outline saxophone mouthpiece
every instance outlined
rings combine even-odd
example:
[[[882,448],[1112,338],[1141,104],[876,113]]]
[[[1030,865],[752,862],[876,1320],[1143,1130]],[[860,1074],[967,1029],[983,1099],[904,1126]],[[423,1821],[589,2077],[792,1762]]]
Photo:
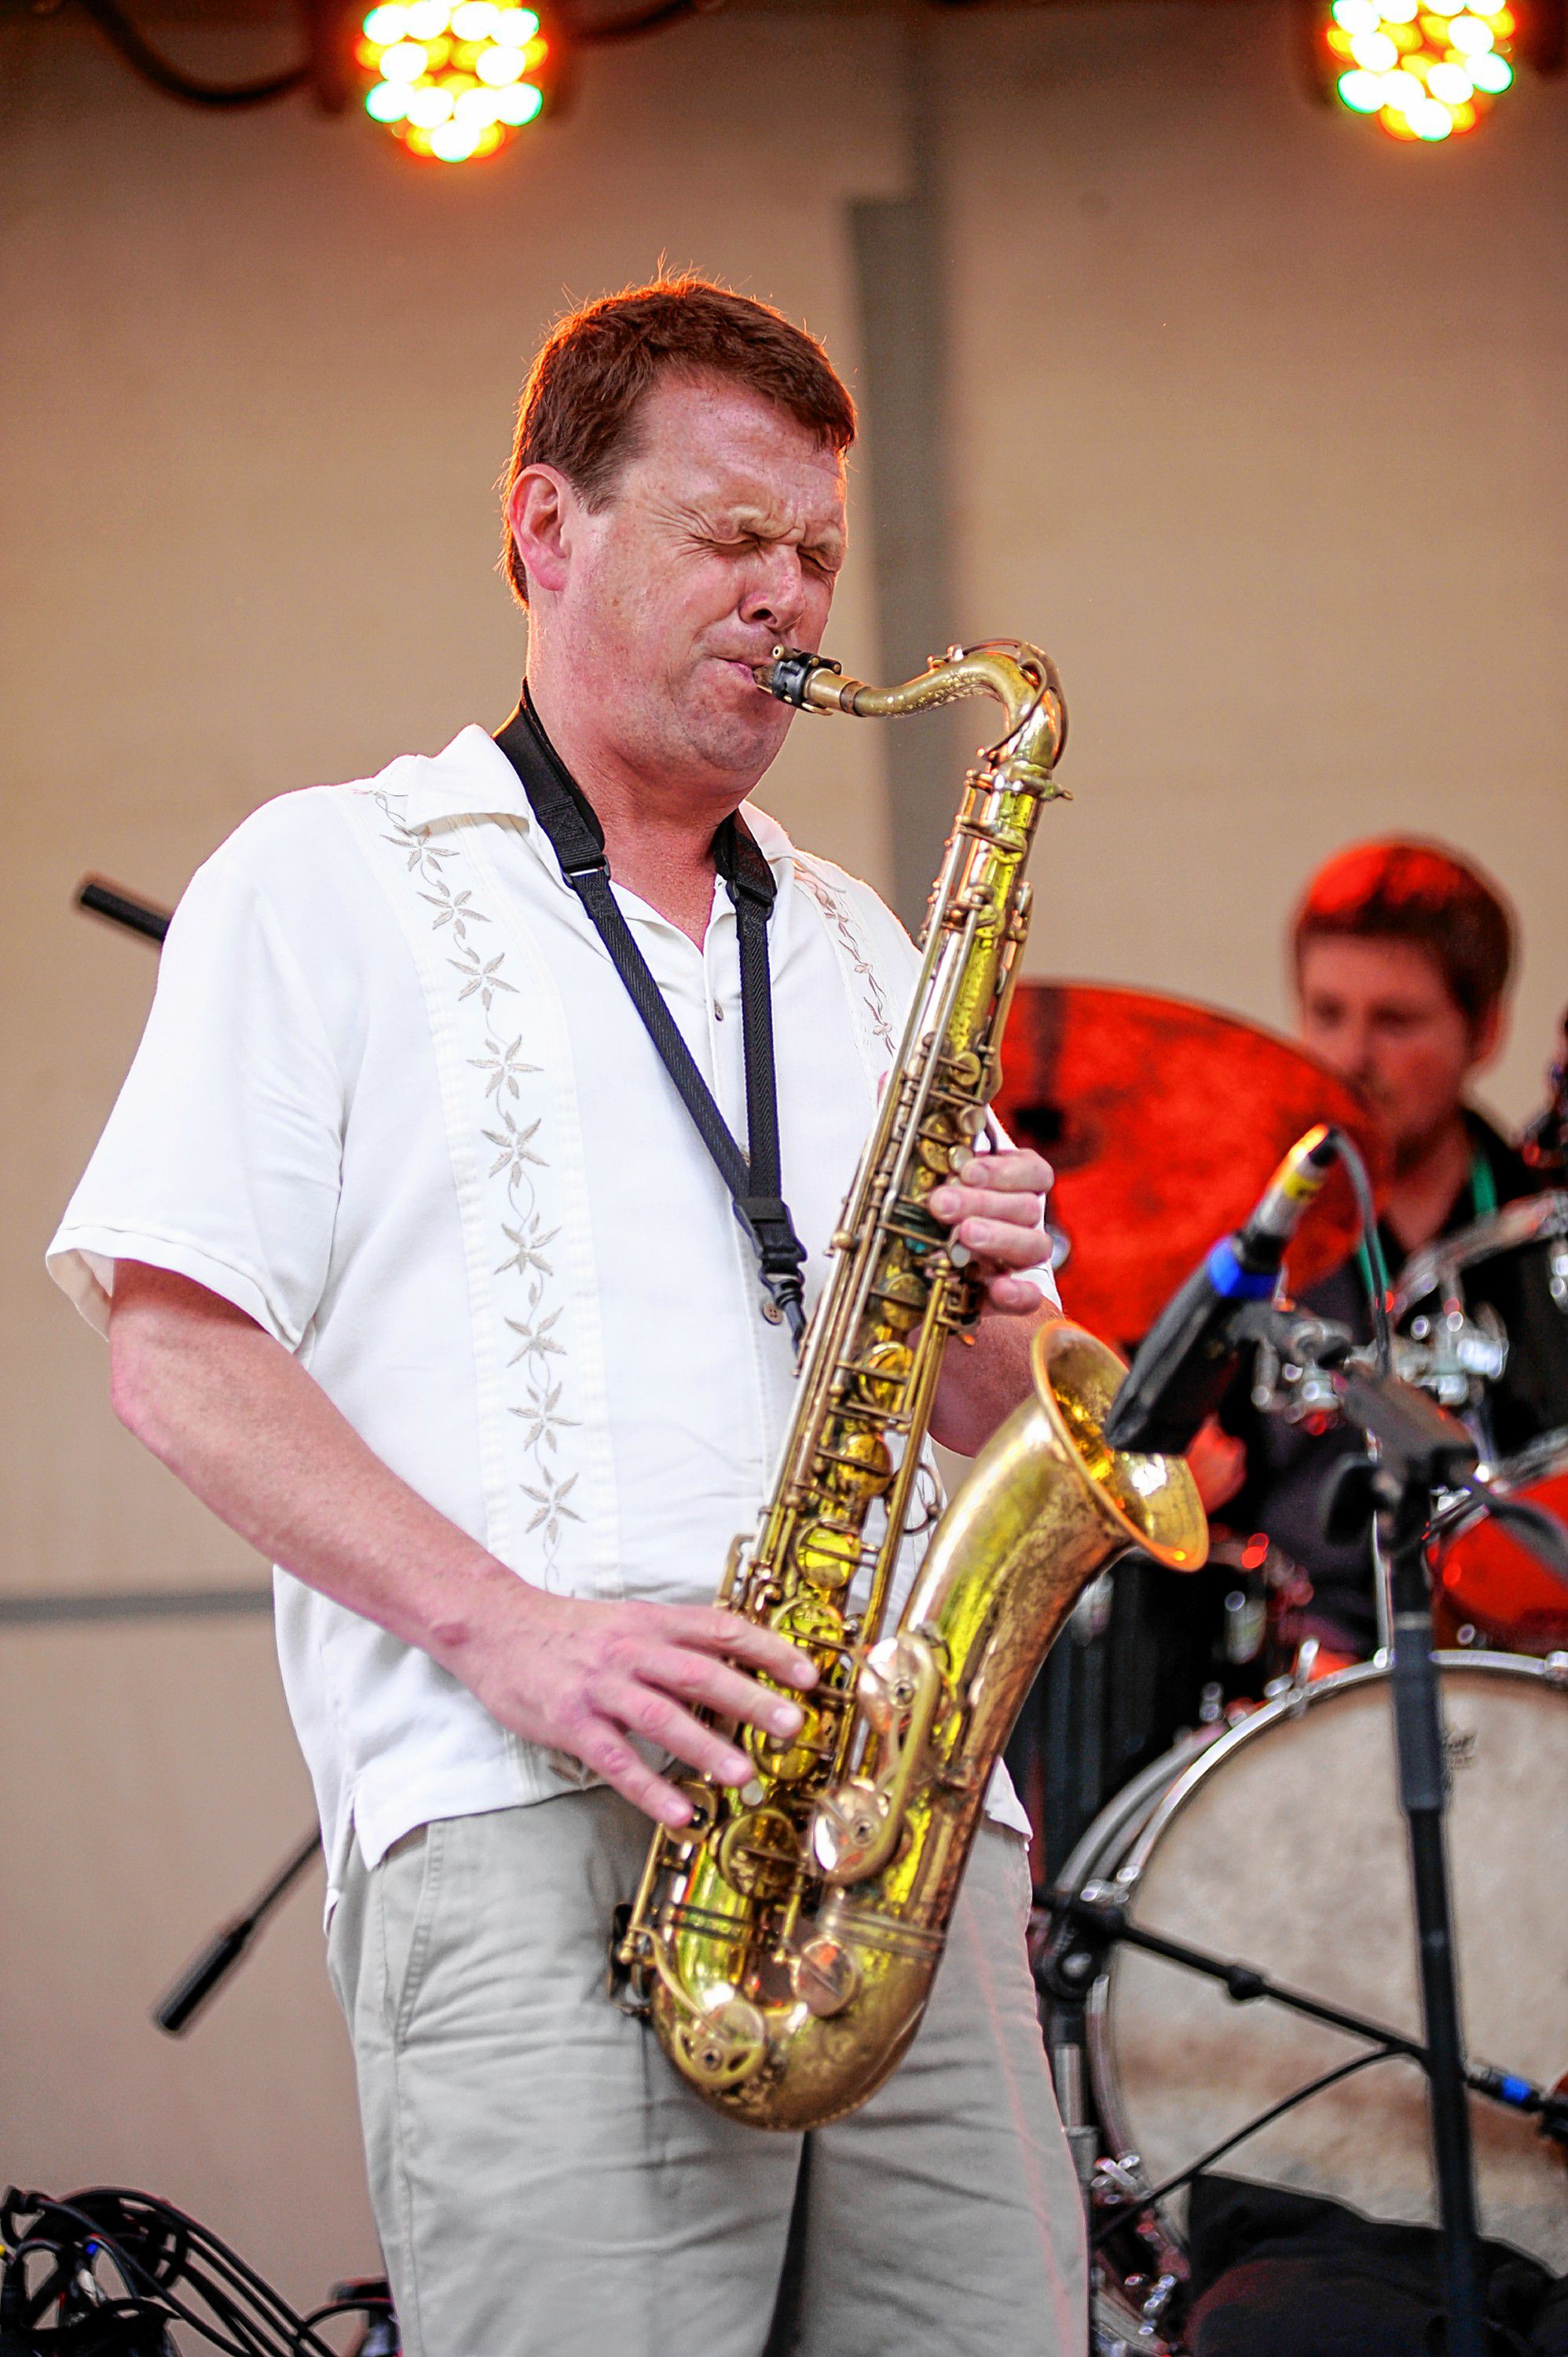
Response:
[[[811,683],[818,673],[842,674],[842,666],[827,657],[780,645],[774,648],[769,662],[754,667],[754,676],[758,685],[779,700],[803,711],[822,708],[810,694]]]

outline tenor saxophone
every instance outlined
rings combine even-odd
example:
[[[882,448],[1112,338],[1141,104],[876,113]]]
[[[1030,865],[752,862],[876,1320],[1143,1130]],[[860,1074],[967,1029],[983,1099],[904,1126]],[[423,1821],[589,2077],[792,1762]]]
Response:
[[[755,2126],[799,2131],[842,2116],[869,2098],[906,2052],[924,2012],[992,1770],[1046,1652],[1089,1579],[1133,1544],[1172,1567],[1197,1568],[1208,1547],[1204,1515],[1184,1461],[1112,1450],[1102,1430],[1124,1368],[1108,1347],[1061,1318],[1041,1323],[1033,1340],[1033,1393],[989,1441],[937,1524],[896,1628],[885,1633],[896,1566],[917,1506],[933,1398],[946,1349],[978,1317],[982,1288],[966,1254],[928,1208],[929,1195],[972,1151],[998,1080],[1001,1040],[1029,913],[1023,871],[1066,729],[1055,666],[1033,646],[997,640],[935,659],[920,677],[884,691],[847,679],[826,659],[779,648],[757,683],[801,710],[891,717],[983,693],[1003,705],[1006,729],[972,770],[930,901],[921,969],[900,1047],[832,1244],[832,1267],[804,1338],[794,1415],[757,1532],[734,1544],[718,1600],[789,1640],[819,1670],[794,1738],[719,1721],[751,1758],[754,1777],[738,1792],[688,1774],[691,1823],[655,1834],[636,1898],[611,1942],[621,2002],[646,2013],[673,2065],[708,2104]]]

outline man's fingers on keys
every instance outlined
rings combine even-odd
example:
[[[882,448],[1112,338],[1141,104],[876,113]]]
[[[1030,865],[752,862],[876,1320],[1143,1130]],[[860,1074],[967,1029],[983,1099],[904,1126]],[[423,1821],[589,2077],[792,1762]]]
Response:
[[[692,1804],[677,1789],[648,1765],[618,1728],[607,1720],[595,1720],[581,1730],[572,1748],[576,1757],[635,1807],[654,1820],[675,1829],[691,1822]]]
[[[627,1681],[621,1688],[606,1695],[600,1706],[612,1720],[651,1741],[714,1781],[731,1785],[745,1784],[756,1772],[746,1754],[716,1729],[702,1723],[668,1695],[634,1681]]]
[[[1038,1195],[966,1188],[943,1188],[935,1191],[930,1204],[937,1216],[959,1222],[980,1220],[1038,1232],[1042,1200]]]
[[[796,1688],[808,1688],[817,1682],[817,1670],[811,1660],[774,1631],[725,1608],[679,1608],[671,1613],[669,1633],[675,1641],[724,1653]]]
[[[648,1683],[725,1717],[758,1726],[778,1736],[793,1737],[803,1722],[800,1706],[757,1683],[712,1655],[671,1646],[650,1657],[640,1673]]]
[[[1026,1197],[1049,1195],[1057,1176],[1052,1166],[1033,1148],[1012,1148],[972,1157],[955,1174],[961,1183],[968,1187],[989,1189]]]

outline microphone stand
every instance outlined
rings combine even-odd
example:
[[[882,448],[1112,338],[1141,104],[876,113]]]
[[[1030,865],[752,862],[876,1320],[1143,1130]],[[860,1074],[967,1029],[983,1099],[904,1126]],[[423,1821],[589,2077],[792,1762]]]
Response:
[[[1430,2126],[1440,2214],[1449,2328],[1448,2357],[1482,2357],[1484,2326],[1474,2168],[1444,1817],[1446,1804],[1441,1704],[1424,1553],[1434,1491],[1459,1488],[1475,1473],[1479,1451],[1466,1429],[1422,1393],[1388,1373],[1367,1372],[1353,1361],[1349,1329],[1258,1304],[1243,1314],[1243,1327],[1300,1362],[1312,1344],[1317,1365],[1331,1372],[1341,1414],[1366,1437],[1373,1455],[1343,1465],[1326,1503],[1326,1523],[1332,1537],[1348,1538],[1371,1522],[1386,1590],[1399,1796],[1406,1822],[1421,1981]]]
[[[1342,1400],[1347,1418],[1378,1444],[1379,1465],[1369,1485],[1375,1505],[1377,1552],[1385,1582],[1391,1635],[1391,1683],[1401,1802],[1407,1822],[1428,2059],[1429,2108],[1443,2233],[1452,2357],[1480,2357],[1483,2344],[1483,2295],[1478,2262],[1476,2193],[1444,1815],[1446,1804],[1440,1686],[1433,1648],[1432,1611],[1423,1549],[1434,1490],[1455,1487],[1475,1469],[1477,1452],[1467,1433],[1434,1403],[1390,1377],[1348,1377]]]
[[[257,1932],[321,1851],[321,1833],[314,1828],[240,1915],[220,1928],[156,2004],[151,2016],[155,2025],[170,2036],[182,2036],[238,1964]]]

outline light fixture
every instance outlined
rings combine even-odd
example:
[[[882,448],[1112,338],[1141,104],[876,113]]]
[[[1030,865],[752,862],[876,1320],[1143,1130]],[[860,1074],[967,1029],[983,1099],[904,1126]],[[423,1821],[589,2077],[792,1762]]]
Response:
[[[628,15],[579,16],[573,0],[552,0],[555,7],[575,6],[568,41],[553,21],[547,32],[534,9],[505,0],[386,0],[362,15],[366,0],[293,0],[304,37],[296,59],[278,70],[237,81],[217,81],[188,71],[148,38],[120,0],[81,0],[125,65],[152,87],[189,105],[209,110],[245,111],[307,91],[324,113],[341,114],[354,96],[354,61],[371,73],[365,109],[419,156],[455,163],[494,153],[520,128],[564,102],[570,67],[582,48],[639,38],[723,5],[723,0],[649,0]],[[36,14],[55,14],[59,0],[35,0]]]
[[[1470,130],[1514,80],[1512,55],[1516,21],[1513,8],[1434,5],[1433,0],[1332,0],[1321,30],[1334,96],[1346,110],[1376,120],[1386,133],[1402,141],[1437,143]]]
[[[535,10],[502,0],[382,0],[365,16],[355,55],[372,78],[363,102],[368,113],[392,131],[413,155],[451,164],[486,157],[549,109],[559,68],[556,40],[543,31]]]

